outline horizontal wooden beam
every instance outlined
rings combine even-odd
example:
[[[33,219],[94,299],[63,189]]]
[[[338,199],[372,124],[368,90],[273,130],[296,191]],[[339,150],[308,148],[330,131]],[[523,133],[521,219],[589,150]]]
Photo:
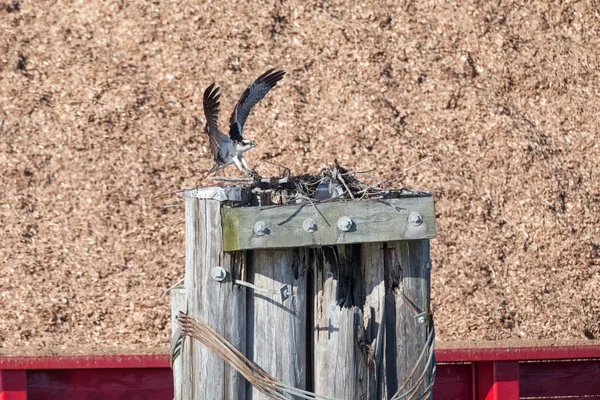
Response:
[[[364,200],[329,202],[325,203],[259,207],[222,207],[224,251],[232,251],[250,249],[279,248],[392,241],[435,238],[436,232],[434,201],[432,195],[425,195],[378,200]]]

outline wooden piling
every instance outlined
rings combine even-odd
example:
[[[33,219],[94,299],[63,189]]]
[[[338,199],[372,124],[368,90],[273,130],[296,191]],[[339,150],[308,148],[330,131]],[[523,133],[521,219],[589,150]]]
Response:
[[[429,239],[435,237],[435,222],[433,200],[429,194],[398,192],[390,199],[337,202],[270,207],[247,206],[255,203],[243,188],[208,188],[186,192],[186,255],[185,304],[188,314],[208,324],[266,372],[287,385],[337,399],[364,399],[419,398],[430,398],[434,361],[430,355],[433,324],[429,312],[430,282]],[[231,366],[198,342],[187,340],[184,345],[180,378],[182,384],[181,399],[266,399],[270,397],[252,388]],[[224,268],[224,275],[214,271],[216,267]]]
[[[248,323],[249,358],[284,383],[300,389],[306,389],[306,303],[305,299],[306,287],[306,270],[303,270],[297,249],[262,249],[253,252],[249,270],[254,285],[269,292],[249,290],[248,303]],[[251,400],[265,400],[269,398],[253,388]]]
[[[221,224],[221,211],[222,203],[230,198],[216,199],[201,192],[195,196],[191,195],[185,197],[186,215],[186,259],[185,284],[187,312],[192,316],[205,322],[223,336],[236,347],[242,351],[246,350],[246,324],[245,291],[231,281],[231,274],[237,274],[236,268],[242,267],[235,263],[237,259],[233,254],[223,253],[223,238]],[[183,351],[183,399],[204,399],[208,400],[241,399],[245,398],[245,381],[240,375],[209,349],[193,341],[187,341],[187,347]],[[215,281],[211,274],[214,267],[223,267],[229,274],[229,281],[222,283]]]
[[[180,311],[185,312],[186,307],[185,300],[185,289],[183,285],[178,285],[171,289],[171,312],[172,336],[175,341],[179,339],[186,340],[180,336],[180,330],[178,326],[177,317]],[[183,357],[179,355],[172,360],[172,367],[174,379],[174,400],[181,400],[183,392]]]

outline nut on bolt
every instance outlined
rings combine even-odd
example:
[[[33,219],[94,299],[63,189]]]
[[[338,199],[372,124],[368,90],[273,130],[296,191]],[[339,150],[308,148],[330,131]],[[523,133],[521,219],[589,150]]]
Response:
[[[317,230],[317,226],[316,222],[312,219],[310,218],[308,218],[303,221],[303,229],[307,232],[311,233],[316,231]]]
[[[420,226],[423,222],[423,218],[420,213],[416,212],[411,212],[408,219],[411,225],[416,226]]]
[[[420,313],[414,316],[415,322],[419,324],[425,324],[427,320],[425,311]]]
[[[343,216],[338,219],[337,225],[339,229],[345,232],[347,232],[352,228],[353,224],[353,223],[352,219],[347,216]]]
[[[217,267],[212,268],[211,273],[212,278],[218,282],[222,282],[226,278],[227,274],[226,270],[222,267],[219,266]]]
[[[255,232],[257,236],[263,236],[267,234],[268,234],[269,230],[265,222],[261,221],[259,221],[255,223],[254,228],[254,232]]]

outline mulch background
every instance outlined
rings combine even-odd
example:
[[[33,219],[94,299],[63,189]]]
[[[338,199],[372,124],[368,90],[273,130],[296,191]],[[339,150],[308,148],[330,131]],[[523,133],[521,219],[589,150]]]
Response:
[[[599,7],[596,1],[563,2],[377,1],[210,2],[122,0],[95,2],[0,0],[0,349],[113,346],[134,349],[167,345],[170,339],[169,302],[163,291],[184,276],[183,205],[175,191],[210,184],[201,180],[211,164],[201,108],[203,89],[215,80],[223,89],[221,126],[245,87],[270,66],[284,68],[289,74],[252,112],[244,132],[259,145],[246,156],[265,175],[278,173],[265,159],[285,164],[295,173],[315,173],[335,159],[348,168],[364,170],[397,186],[435,191],[439,237],[432,242],[432,295],[440,340],[490,339],[591,339],[600,337],[600,30]]]

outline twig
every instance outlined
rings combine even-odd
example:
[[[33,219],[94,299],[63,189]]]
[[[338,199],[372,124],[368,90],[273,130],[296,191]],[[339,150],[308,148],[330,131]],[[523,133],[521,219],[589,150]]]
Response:
[[[355,198],[351,191],[348,187],[345,181],[342,177],[342,176],[338,171],[337,176],[337,178],[341,181],[343,185],[346,189],[346,190],[352,199],[354,199]]]
[[[212,180],[216,181],[235,182],[239,182],[252,183],[254,182],[254,178],[244,178],[226,177],[215,176],[210,178]]]
[[[371,169],[362,171],[349,171],[341,174],[341,175],[346,176],[354,175],[359,174],[365,174],[369,172],[371,172],[375,170],[375,168]]]
[[[176,223],[171,226],[171,228],[174,228],[185,223],[185,219],[181,219],[183,220],[180,220]]]
[[[428,161],[429,161],[434,158],[434,156],[430,156],[410,166],[401,172],[400,175],[402,175],[408,171],[409,170],[415,167]]]
[[[296,198],[299,198],[308,201],[317,212],[319,214],[329,227],[331,227],[330,223],[328,221],[325,217],[317,207],[315,203],[310,197],[302,195],[300,195]]]
[[[165,209],[167,208],[178,207],[180,207],[184,205],[181,203],[175,203],[173,204],[163,205],[159,207]]]
[[[393,177],[395,178],[390,178],[384,181],[383,182],[384,186],[386,184],[393,179],[398,178],[398,177],[403,175],[408,171],[413,168],[419,165],[431,160],[435,156],[430,156],[410,166],[399,173],[398,176]]]
[[[284,173],[281,177],[285,177],[285,171],[287,171],[287,176],[290,177],[291,175],[291,169],[283,165],[272,161],[266,160],[264,162],[272,165],[277,166],[284,169]]]
[[[318,213],[323,219],[330,228],[331,226],[330,224],[325,217],[317,207],[310,197],[309,197],[305,195],[300,195],[299,198],[302,198],[310,202],[310,203],[315,209]],[[295,182],[294,181],[297,190],[300,192],[300,189],[298,188],[298,184]]]
[[[157,198],[168,195],[173,194],[183,193],[185,191],[183,190],[175,190],[171,191],[168,191],[162,192],[151,197],[150,200],[152,201]]]
[[[159,301],[163,299],[167,294],[168,293],[175,287],[183,282],[185,278],[182,278],[170,287],[163,292],[163,293],[157,301]]]
[[[378,179],[371,175],[364,173],[366,174],[362,174],[366,177],[373,180],[373,181],[377,182],[378,187],[379,186],[381,186],[385,183],[384,182]]]
[[[284,177],[280,178],[261,178],[260,181],[261,183],[272,184],[276,184],[280,185],[285,184],[289,182],[289,177]]]
[[[369,190],[373,189],[375,186],[379,186],[384,184],[386,182],[376,182],[357,192],[357,194],[361,194],[362,192],[361,201],[368,194]],[[378,191],[378,193],[381,193],[381,191]]]

